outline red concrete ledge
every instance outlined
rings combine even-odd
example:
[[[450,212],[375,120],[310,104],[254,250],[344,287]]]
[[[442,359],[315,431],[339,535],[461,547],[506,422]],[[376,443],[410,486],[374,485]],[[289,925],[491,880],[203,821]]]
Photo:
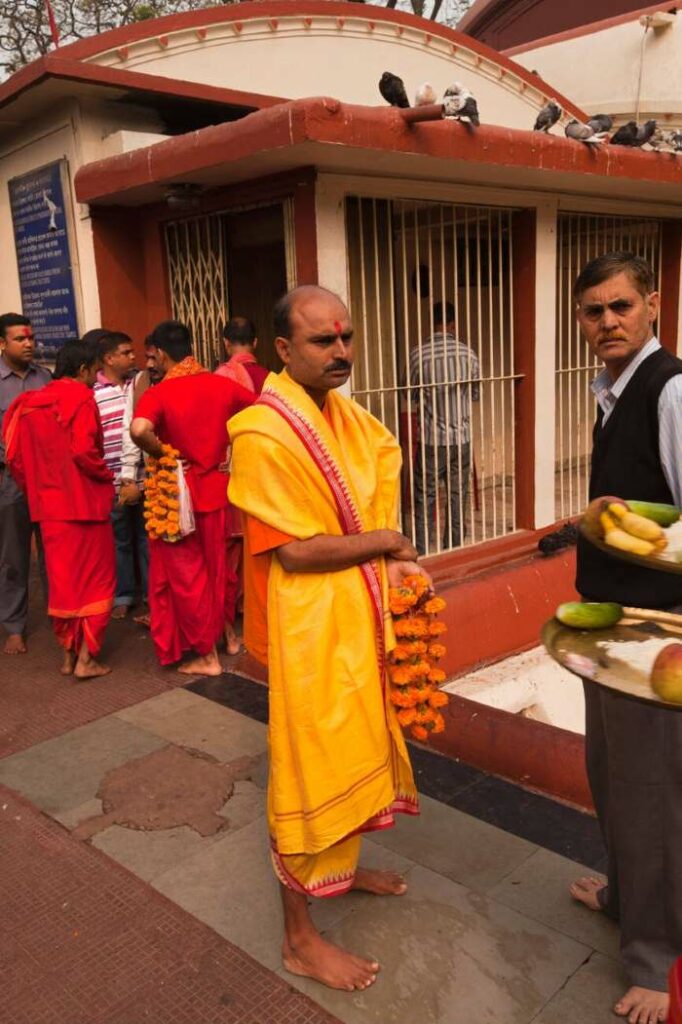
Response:
[[[451,694],[450,703],[443,710],[446,725],[445,732],[433,737],[428,745],[442,754],[590,813],[594,811],[584,764],[584,738],[578,734],[477,703]]]
[[[553,615],[557,606],[564,601],[578,599],[574,588],[575,566],[575,548],[546,558],[537,554],[511,563],[500,565],[463,580],[438,581],[437,592],[448,602],[442,617],[448,628],[445,641],[448,650],[442,666],[449,676],[462,674],[484,663],[494,662],[538,644],[540,630],[545,621]]]
[[[81,203],[135,200],[135,192],[183,180],[202,180],[201,173],[219,170],[227,181],[230,166],[261,154],[312,144],[347,147],[355,150],[429,157],[455,163],[515,167],[542,172],[594,176],[680,186],[680,171],[677,161],[667,154],[607,146],[589,147],[561,136],[485,124],[473,131],[459,122],[445,121],[408,126],[398,110],[391,107],[350,105],[326,96],[293,101],[257,111],[240,120],[209,127],[126,153],[90,163],[80,169],[75,178],[76,196]],[[304,163],[311,163],[309,147]]]

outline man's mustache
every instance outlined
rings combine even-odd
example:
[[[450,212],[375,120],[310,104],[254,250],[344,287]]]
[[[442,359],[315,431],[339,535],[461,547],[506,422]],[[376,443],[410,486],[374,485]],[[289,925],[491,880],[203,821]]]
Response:
[[[338,359],[325,368],[325,372],[347,371],[350,372],[352,368],[352,364],[345,360]]]

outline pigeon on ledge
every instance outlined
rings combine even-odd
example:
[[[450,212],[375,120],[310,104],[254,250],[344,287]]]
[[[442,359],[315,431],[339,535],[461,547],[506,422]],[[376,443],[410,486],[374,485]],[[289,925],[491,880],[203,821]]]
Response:
[[[565,134],[567,137],[590,145],[603,143],[607,133],[603,132],[595,133],[591,127],[587,124],[582,123],[576,119],[572,119],[565,127]]]
[[[657,127],[657,122],[654,120],[648,120],[643,125],[638,127],[635,121],[630,121],[619,128],[611,138],[611,144],[637,148],[651,141],[655,134]]]
[[[547,132],[561,118],[562,110],[555,101],[551,100],[539,111],[533,130]]]
[[[613,120],[609,115],[603,114],[595,114],[586,121],[586,124],[592,128],[595,133],[610,132],[613,126]]]
[[[480,119],[476,101],[471,92],[457,81],[444,92],[444,117],[460,120],[464,118],[477,128],[480,124]]]
[[[419,106],[432,105],[437,103],[437,98],[436,91],[430,83],[426,82],[418,87],[415,97],[415,106]]]
[[[379,82],[379,90],[383,98],[392,106],[402,108],[409,108],[410,105],[403,80],[390,72],[387,71],[383,73]]]

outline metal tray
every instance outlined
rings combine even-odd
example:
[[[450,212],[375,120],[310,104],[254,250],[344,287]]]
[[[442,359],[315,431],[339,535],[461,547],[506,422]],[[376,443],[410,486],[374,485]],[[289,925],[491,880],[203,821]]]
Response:
[[[675,574],[682,574],[682,552],[668,554],[664,551],[648,556],[643,556],[625,552],[608,545],[591,530],[585,527],[583,519],[577,524],[581,534],[590,543],[611,557],[650,569]]]
[[[682,631],[665,627],[656,623],[642,622],[628,624],[620,623],[608,629],[600,630],[578,630],[563,625],[553,617],[542,628],[541,639],[550,656],[566,669],[579,677],[590,679],[601,686],[626,696],[671,709],[682,711],[682,705],[661,700],[652,690],[645,672],[614,656],[614,652],[603,647],[604,642],[642,642],[653,639],[682,641]]]

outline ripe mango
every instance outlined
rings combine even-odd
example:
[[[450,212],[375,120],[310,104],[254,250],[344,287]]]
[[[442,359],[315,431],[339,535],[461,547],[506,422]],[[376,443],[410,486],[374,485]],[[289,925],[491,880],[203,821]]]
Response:
[[[653,521],[664,527],[668,527],[679,520],[682,514],[682,510],[676,506],[672,505],[627,499],[626,503],[631,512]]]
[[[674,703],[682,703],[682,644],[676,643],[667,646],[660,651],[653,665],[650,680],[651,686],[655,693],[663,700]]]
[[[555,616],[563,625],[578,629],[604,629],[615,625],[623,616],[623,607],[615,602],[567,602],[562,604],[556,609]]]

